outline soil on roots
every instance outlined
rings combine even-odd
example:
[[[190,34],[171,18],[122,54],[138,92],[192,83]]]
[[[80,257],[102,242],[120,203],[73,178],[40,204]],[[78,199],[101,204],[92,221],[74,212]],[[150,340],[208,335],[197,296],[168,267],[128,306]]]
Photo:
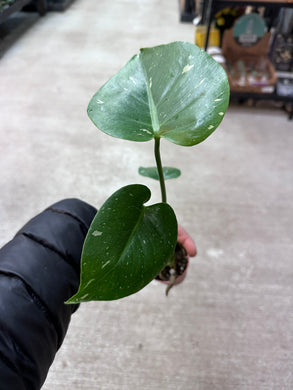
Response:
[[[156,278],[158,280],[165,281],[169,281],[175,277],[175,280],[184,273],[185,270],[188,264],[188,258],[187,253],[185,249],[181,244],[177,243],[175,250],[175,263],[173,266],[169,266],[169,265],[164,268]]]

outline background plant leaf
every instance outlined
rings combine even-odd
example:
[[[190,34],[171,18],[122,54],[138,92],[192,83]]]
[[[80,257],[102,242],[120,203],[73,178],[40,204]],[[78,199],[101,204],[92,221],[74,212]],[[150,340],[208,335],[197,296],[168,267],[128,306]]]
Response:
[[[138,169],[140,175],[151,178],[157,180],[159,180],[159,177],[157,167],[139,167],[139,171]],[[164,177],[165,180],[172,179],[179,177],[181,175],[181,171],[179,169],[171,167],[163,167],[163,171]]]
[[[174,252],[177,238],[177,223],[175,215],[171,207],[165,203],[161,203],[146,207],[144,203],[150,199],[150,190],[142,185],[129,185],[115,192],[103,205],[93,220],[86,238],[82,254],[81,265],[81,282],[78,292],[66,303],[76,303],[94,300],[112,300],[121,298],[137,292],[150,282],[166,265]]]
[[[94,95],[88,106],[88,114],[92,121],[99,129],[112,136],[134,141],[148,141],[156,137],[166,138],[170,141],[180,145],[191,146],[201,142],[215,130],[223,118],[229,102],[229,86],[226,73],[222,67],[211,57],[195,45],[187,42],[175,42],[150,48],[141,49],[140,54],[135,56]]]

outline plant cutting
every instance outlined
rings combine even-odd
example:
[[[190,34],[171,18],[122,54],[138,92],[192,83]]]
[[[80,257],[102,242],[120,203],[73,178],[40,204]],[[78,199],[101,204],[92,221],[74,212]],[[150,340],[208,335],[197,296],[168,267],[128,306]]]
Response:
[[[97,128],[111,136],[131,141],[140,142],[152,141],[154,145],[154,153],[155,167],[139,167],[139,174],[157,180],[161,190],[161,202],[149,205],[144,205],[150,200],[151,192],[145,185],[131,184],[119,189],[107,199],[97,213],[91,225],[85,240],[81,260],[81,277],[79,291],[66,303],[78,303],[93,300],[111,300],[123,298],[137,292],[157,277],[164,280],[167,271],[173,284],[179,275],[176,259],[176,252],[178,228],[177,219],[172,208],[167,202],[166,180],[176,178],[181,174],[177,168],[163,166],[160,151],[160,144],[162,139],[170,141],[179,146],[193,146],[205,140],[221,123],[229,102],[229,87],[225,71],[214,59],[195,45],[187,42],[173,42],[169,44],[143,49],[136,55],[93,96],[88,106],[88,115]]]

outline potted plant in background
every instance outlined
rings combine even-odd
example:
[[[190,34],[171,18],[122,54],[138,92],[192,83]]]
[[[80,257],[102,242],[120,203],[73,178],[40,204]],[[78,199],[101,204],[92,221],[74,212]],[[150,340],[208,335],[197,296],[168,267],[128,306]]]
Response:
[[[87,235],[83,249],[81,263],[81,279],[78,292],[66,302],[77,303],[93,300],[114,300],[130,295],[140,290],[156,277],[165,280],[171,278],[170,287],[183,272],[185,267],[178,264],[175,248],[179,249],[181,259],[185,257],[184,249],[177,245],[178,228],[175,213],[167,201],[165,180],[178,177],[181,173],[178,169],[171,167],[164,167],[161,160],[160,143],[162,138],[181,146],[193,146],[203,141],[215,130],[222,120],[229,102],[229,87],[225,70],[206,53],[193,44],[184,42],[174,42],[169,44],[143,49],[136,55],[93,96],[88,107],[88,115],[95,125],[101,130],[111,136],[138,142],[154,141],[155,167],[139,167],[140,174],[157,180],[160,184],[162,198],[160,203],[145,205],[152,195],[148,187],[138,184],[130,184],[120,189],[110,196],[96,214]]]

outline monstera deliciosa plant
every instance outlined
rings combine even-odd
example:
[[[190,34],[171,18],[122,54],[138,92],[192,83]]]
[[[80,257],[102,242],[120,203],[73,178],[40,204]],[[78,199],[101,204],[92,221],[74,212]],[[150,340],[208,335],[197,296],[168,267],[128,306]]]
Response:
[[[67,303],[76,303],[94,300],[112,300],[121,298],[139,291],[157,276],[163,268],[174,263],[177,235],[177,221],[173,210],[167,202],[165,180],[178,177],[181,172],[175,168],[162,166],[160,151],[160,142],[162,138],[181,146],[193,146],[205,140],[218,126],[222,120],[229,102],[229,87],[225,71],[212,57],[193,44],[184,42],[174,42],[169,44],[143,49],[136,55],[93,96],[88,107],[88,114],[93,123],[102,131],[111,136],[138,142],[154,141],[154,152],[156,167],[139,167],[139,174],[159,180],[162,197],[161,203],[145,206],[152,194],[147,186],[136,184],[128,185],[120,189],[110,196],[96,214],[86,237],[81,257],[81,280],[79,290]]]

